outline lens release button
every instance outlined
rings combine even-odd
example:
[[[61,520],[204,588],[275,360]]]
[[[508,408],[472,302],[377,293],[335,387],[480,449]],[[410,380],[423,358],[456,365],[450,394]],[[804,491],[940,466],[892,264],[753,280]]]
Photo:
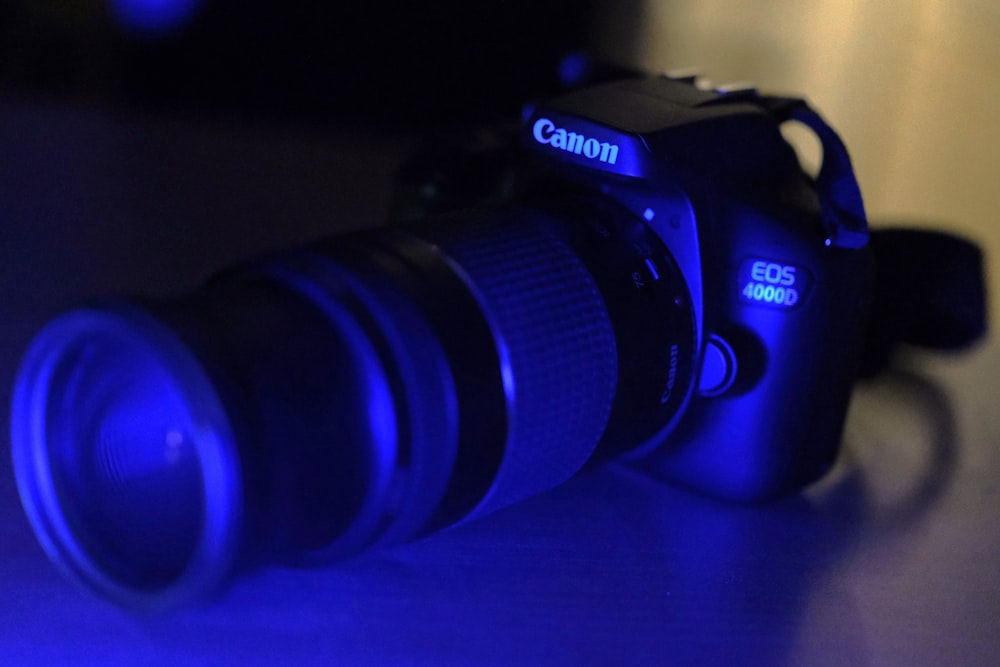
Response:
[[[736,360],[732,348],[722,339],[713,335],[708,338],[705,345],[698,387],[699,393],[704,396],[715,396],[723,393],[731,386],[736,375]]]

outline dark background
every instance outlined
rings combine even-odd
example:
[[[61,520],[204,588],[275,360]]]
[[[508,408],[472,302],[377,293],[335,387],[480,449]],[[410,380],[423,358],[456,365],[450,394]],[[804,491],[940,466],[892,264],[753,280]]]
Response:
[[[107,1],[7,0],[0,12],[0,80],[17,89],[79,97],[143,103],[150,106],[210,109],[230,114],[252,114],[321,120],[365,119],[408,124],[444,123],[484,113],[513,113],[521,101],[554,88],[559,58],[572,51],[588,47],[593,27],[593,3],[567,0],[409,3],[405,2],[271,2],[264,0],[114,0]]]

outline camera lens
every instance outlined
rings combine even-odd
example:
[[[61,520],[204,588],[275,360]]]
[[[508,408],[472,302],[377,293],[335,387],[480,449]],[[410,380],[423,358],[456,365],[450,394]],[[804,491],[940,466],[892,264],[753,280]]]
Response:
[[[54,560],[76,577],[123,603],[142,607],[152,591],[171,591],[164,600],[215,585],[227,573],[233,557],[234,529],[239,521],[237,462],[227,419],[211,387],[194,360],[170,333],[136,311],[110,309],[77,311],[52,322],[36,340],[24,363],[14,400],[13,451],[22,498],[42,543]]]
[[[686,287],[668,251],[642,221],[603,200],[569,201],[554,205],[465,212],[421,222],[418,226],[356,233],[260,260],[222,274],[191,296],[84,309],[55,320],[33,341],[19,375],[12,415],[15,467],[25,506],[45,549],[71,575],[126,606],[158,607],[182,604],[215,588],[241,562],[315,563],[350,556],[372,547],[396,543],[478,516],[553,487],[593,461],[606,459],[656,439],[678,414],[693,384],[694,322]]]

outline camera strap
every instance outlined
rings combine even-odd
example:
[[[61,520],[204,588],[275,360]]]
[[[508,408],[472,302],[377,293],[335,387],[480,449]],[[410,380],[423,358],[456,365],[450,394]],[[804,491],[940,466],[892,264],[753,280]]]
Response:
[[[870,239],[860,190],[845,146],[834,130],[803,99],[761,96],[757,100],[781,122],[796,121],[808,126],[821,141],[823,160],[816,184],[824,211],[824,225],[834,230],[830,244],[839,247],[861,247],[868,242],[875,257],[876,275],[872,306],[860,371],[863,378],[875,375],[888,366],[894,349],[901,343],[940,351],[963,349],[981,339],[987,331],[985,281],[982,251],[974,242],[940,231],[909,228],[889,228],[872,231]],[[826,222],[831,215],[838,219],[834,222]]]
[[[870,232],[859,186],[845,145],[830,125],[802,99],[761,95],[750,89],[737,97],[726,93],[705,102],[717,103],[732,99],[755,104],[770,112],[779,124],[794,121],[807,126],[819,139],[823,153],[821,166],[815,182],[830,246],[844,248],[870,247],[875,257],[876,277],[860,372],[863,377],[873,376],[888,367],[894,350],[902,343],[939,351],[963,349],[982,339],[988,327],[982,250],[973,242],[941,231],[904,228],[881,229]]]
[[[781,123],[792,121],[798,122],[809,128],[819,140],[822,148],[822,163],[815,182],[823,213],[823,223],[828,235],[827,244],[836,247],[856,249],[863,247],[868,243],[869,231],[862,197],[846,146],[833,128],[802,99],[760,95],[754,100],[774,116]]]

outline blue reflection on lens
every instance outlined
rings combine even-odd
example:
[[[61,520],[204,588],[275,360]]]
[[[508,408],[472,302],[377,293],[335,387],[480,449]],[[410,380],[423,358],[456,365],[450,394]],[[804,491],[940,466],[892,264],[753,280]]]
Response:
[[[119,602],[135,607],[170,607],[208,593],[229,572],[237,547],[241,517],[241,486],[238,461],[227,417],[202,367],[182,343],[140,310],[78,310],[51,323],[32,343],[17,380],[12,415],[12,451],[21,497],[40,541],[53,560],[69,574]]]
[[[122,579],[136,586],[162,585],[180,576],[196,547],[204,509],[203,480],[189,430],[187,408],[177,388],[153,356],[110,339],[93,338],[76,346],[55,370],[51,389],[48,434],[54,488],[72,529],[92,552],[101,554]]]

